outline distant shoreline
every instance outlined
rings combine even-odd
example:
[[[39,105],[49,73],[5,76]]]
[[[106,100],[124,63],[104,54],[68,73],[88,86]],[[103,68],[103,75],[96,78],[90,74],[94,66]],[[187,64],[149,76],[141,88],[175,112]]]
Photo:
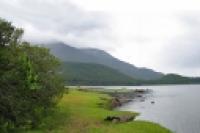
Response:
[[[81,86],[77,85],[67,85],[64,87],[68,88],[66,87],[73,88],[79,88],[77,87],[84,88],[88,88],[89,87],[90,88],[95,87],[103,89],[107,89],[104,87],[112,87],[113,86],[114,87],[115,86],[123,88],[128,87],[132,87],[130,86],[137,87],[145,86],[143,87],[147,86],[145,87],[152,86],[175,86],[190,85],[200,85],[200,83],[195,83],[197,84],[151,84],[137,85],[101,85],[103,86],[99,85],[79,85]],[[136,87],[135,89],[137,89]]]

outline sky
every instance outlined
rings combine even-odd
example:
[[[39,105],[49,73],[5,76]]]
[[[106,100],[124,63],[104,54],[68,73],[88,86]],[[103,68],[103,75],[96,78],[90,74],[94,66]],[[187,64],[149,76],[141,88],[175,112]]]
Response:
[[[89,47],[101,49],[122,60],[140,67],[145,67],[153,69],[160,72],[169,73],[176,73],[188,76],[200,76],[200,0],[0,0],[0,17],[12,22],[17,27],[25,29],[24,40],[36,43],[45,43],[55,41],[61,41],[75,47]]]

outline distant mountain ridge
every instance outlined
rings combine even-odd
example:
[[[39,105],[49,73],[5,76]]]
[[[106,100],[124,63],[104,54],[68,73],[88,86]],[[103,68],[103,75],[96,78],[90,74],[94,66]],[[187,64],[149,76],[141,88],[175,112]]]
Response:
[[[64,62],[71,62],[90,63],[99,64],[104,65],[108,67],[112,68],[128,76],[135,79],[146,80],[154,80],[162,78],[165,75],[159,72],[156,72],[150,69],[144,68],[139,68],[126,62],[120,60],[114,57],[106,52],[102,50],[91,48],[77,48],[67,45],[63,43],[52,43],[50,44],[46,44],[45,47],[49,48],[53,54]]]

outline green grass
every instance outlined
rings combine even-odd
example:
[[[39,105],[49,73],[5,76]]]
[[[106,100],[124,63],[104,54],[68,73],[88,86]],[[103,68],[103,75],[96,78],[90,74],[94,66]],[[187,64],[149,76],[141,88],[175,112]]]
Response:
[[[171,133],[170,131],[165,128],[161,127],[160,125],[148,122],[142,121],[136,121],[124,123],[120,123],[116,124],[103,121],[103,120],[106,116],[111,115],[132,114],[137,115],[137,113],[107,110],[105,107],[99,105],[106,105],[108,102],[109,96],[104,94],[101,94],[93,92],[86,92],[74,90],[69,90],[69,94],[65,94],[64,96],[58,105],[58,106],[53,114],[43,120],[43,122],[39,128],[30,131],[26,131],[26,133]]]

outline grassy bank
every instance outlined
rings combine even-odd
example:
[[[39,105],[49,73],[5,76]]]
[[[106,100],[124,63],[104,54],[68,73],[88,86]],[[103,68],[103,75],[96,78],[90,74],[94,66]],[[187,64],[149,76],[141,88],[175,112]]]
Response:
[[[129,112],[114,111],[106,109],[108,102],[109,96],[105,94],[101,94],[93,92],[86,92],[74,90],[70,90],[68,95],[66,93],[58,105],[55,112],[48,117],[44,119],[42,125],[37,129],[25,132],[32,133],[170,133],[170,131],[164,128],[159,125],[153,123],[141,121],[136,121],[124,123],[119,123],[117,124],[106,122],[103,120],[106,116],[110,115],[131,114]],[[136,113],[131,113],[132,114],[137,115]]]

